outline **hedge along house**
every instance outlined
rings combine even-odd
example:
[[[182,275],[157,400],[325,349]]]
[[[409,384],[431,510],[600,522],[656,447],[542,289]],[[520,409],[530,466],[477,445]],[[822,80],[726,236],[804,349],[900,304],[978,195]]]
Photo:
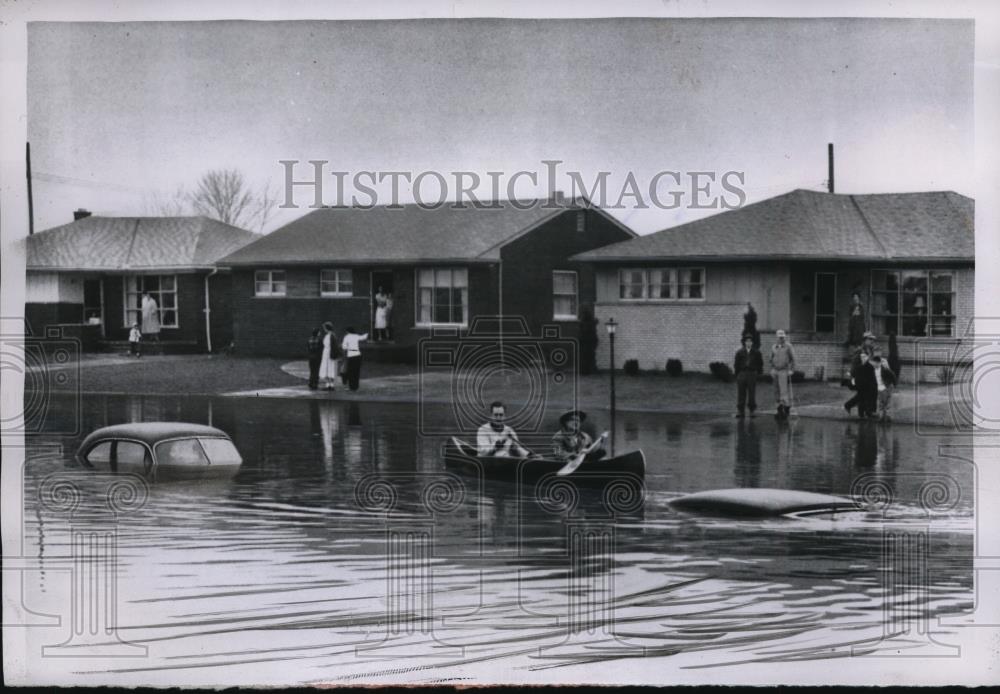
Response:
[[[257,234],[204,217],[100,217],[78,212],[75,222],[30,235],[26,240],[27,276],[25,316],[33,333],[42,335],[48,326],[62,326],[64,334],[82,334],[85,348],[95,349],[99,344],[126,340],[132,323],[141,321],[141,298],[148,291],[159,307],[162,349],[176,351],[210,351],[225,347],[231,342],[230,276],[216,268],[215,261],[257,238]]]
[[[765,359],[777,329],[786,329],[795,348],[799,369],[809,377],[838,378],[842,372],[851,297],[857,291],[864,305],[867,326],[886,350],[889,335],[895,332],[903,365],[916,361],[918,341],[933,341],[937,354],[951,354],[973,319],[974,283],[974,201],[953,192],[853,195],[796,191],[635,239],[586,252],[573,258],[596,266],[597,313],[602,320],[613,316],[621,325],[616,334],[616,360],[638,359],[642,369],[663,369],[667,358],[680,358],[687,370],[704,371],[712,361],[730,362],[740,340],[746,301],[755,306]],[[608,363],[607,346],[602,340],[598,363]],[[940,367],[930,366],[920,376],[933,379]],[[914,379],[913,368],[904,368],[903,378]]]
[[[412,362],[416,359],[418,341],[437,327],[453,328],[461,335],[476,316],[523,316],[532,335],[540,335],[541,325],[559,322],[564,336],[577,336],[581,306],[594,301],[593,271],[589,266],[569,259],[572,254],[635,237],[634,233],[586,201],[549,200],[452,205],[431,209],[415,205],[362,208],[334,207],[315,210],[219,261],[232,269],[234,281],[234,329],[237,348],[241,353],[302,357],[311,330],[330,320],[340,336],[348,325],[369,333],[374,327],[374,295],[380,287],[394,297],[390,317],[391,341],[366,343],[367,355],[377,359]]]

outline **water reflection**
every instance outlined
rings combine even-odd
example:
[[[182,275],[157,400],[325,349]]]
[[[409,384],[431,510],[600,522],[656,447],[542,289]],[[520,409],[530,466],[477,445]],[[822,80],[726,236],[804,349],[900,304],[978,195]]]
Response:
[[[370,658],[411,657],[434,678],[477,672],[477,664],[497,661],[518,668],[577,667],[584,680],[610,659],[637,653],[703,666],[735,660],[850,655],[850,643],[882,640],[882,611],[918,599],[907,620],[966,609],[971,601],[971,481],[971,465],[936,455],[939,441],[890,426],[800,419],[786,422],[624,413],[618,416],[622,446],[646,451],[645,501],[630,511],[610,512],[603,498],[574,497],[447,475],[441,460],[441,438],[418,436],[416,406],[365,402],[88,397],[82,412],[83,432],[139,417],[209,423],[230,433],[245,459],[239,475],[221,484],[179,483],[151,486],[147,502],[118,526],[119,586],[129,640],[155,645],[148,663],[114,668],[143,682],[142,668],[170,670],[170,677],[197,671],[197,683],[278,683],[316,679],[351,682],[389,672]],[[667,503],[677,493],[724,487],[782,487],[848,495],[859,481],[889,489],[894,508],[922,510],[932,477],[955,487],[935,513],[920,512],[919,528],[899,523],[926,536],[927,586],[885,585],[884,525],[866,522],[779,520],[747,522],[677,515]],[[67,598],[67,581],[55,579],[72,556],[69,518],[37,503],[38,484],[68,466],[76,441],[68,440],[62,457],[32,458],[26,486],[29,545],[47,569],[26,597],[38,611],[55,613]],[[449,410],[428,408],[423,419],[446,421]],[[544,422],[555,430],[557,411]]]

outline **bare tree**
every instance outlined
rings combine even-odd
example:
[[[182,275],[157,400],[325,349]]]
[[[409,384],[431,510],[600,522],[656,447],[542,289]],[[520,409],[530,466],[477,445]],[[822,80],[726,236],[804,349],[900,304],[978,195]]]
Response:
[[[168,194],[158,191],[146,194],[143,201],[144,214],[152,216],[183,216],[192,214],[189,201],[189,194],[180,185],[173,194]]]
[[[232,225],[261,232],[269,219],[277,200],[277,194],[266,185],[254,190],[247,182],[242,173],[235,169],[217,169],[206,172],[200,179],[194,191],[186,196],[195,213],[204,215]]]

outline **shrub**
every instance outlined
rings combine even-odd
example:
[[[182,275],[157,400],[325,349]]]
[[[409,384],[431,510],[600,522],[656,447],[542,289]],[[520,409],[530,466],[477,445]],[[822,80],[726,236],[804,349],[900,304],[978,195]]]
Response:
[[[623,369],[625,374],[631,376],[638,375],[639,371],[639,365],[637,359],[629,359],[624,362]]]
[[[718,361],[709,363],[709,369],[714,377],[724,382],[731,382],[734,378],[734,373],[727,363]]]
[[[681,375],[683,371],[682,362],[678,359],[668,359],[666,363],[665,369],[668,375],[672,377],[677,377]]]
[[[805,376],[804,372],[796,370],[791,375],[791,383],[800,383],[805,381]]]
[[[947,366],[942,366],[938,368],[937,373],[938,381],[943,384],[949,384],[953,381],[954,375],[953,371]]]

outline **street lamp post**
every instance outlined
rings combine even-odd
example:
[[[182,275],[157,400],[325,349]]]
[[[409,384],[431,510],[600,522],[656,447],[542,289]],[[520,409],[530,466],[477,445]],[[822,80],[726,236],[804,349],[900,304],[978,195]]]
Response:
[[[612,316],[605,324],[609,338],[610,360],[610,451],[611,457],[614,457],[616,403],[615,376],[615,359],[614,355],[615,339],[616,330],[618,325]]]

